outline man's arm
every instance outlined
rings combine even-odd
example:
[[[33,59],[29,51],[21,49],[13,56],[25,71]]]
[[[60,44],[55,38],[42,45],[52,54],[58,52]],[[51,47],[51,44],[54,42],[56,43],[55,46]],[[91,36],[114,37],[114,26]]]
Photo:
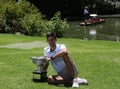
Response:
[[[50,58],[47,58],[48,63],[50,60],[54,60],[54,59],[59,57],[63,57],[67,52],[66,48],[63,48],[61,51]]]
[[[67,53],[67,49],[65,48],[64,47],[61,51],[53,56],[52,57],[54,60],[56,58],[61,57]]]

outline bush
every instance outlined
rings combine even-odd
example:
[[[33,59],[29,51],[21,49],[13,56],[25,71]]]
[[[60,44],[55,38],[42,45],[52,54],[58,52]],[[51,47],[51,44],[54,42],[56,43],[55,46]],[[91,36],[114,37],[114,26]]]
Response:
[[[63,34],[69,29],[69,26],[64,18],[64,20],[61,19],[61,15],[59,11],[57,12],[56,13],[53,17],[54,18],[50,18],[52,19],[48,22],[52,25],[50,29],[52,30],[51,31],[55,32],[57,37],[61,38],[62,36],[63,38]]]
[[[24,15],[23,12],[24,11],[18,12],[20,8],[18,6],[15,2],[16,1],[11,1],[13,0],[9,1],[11,0],[7,1],[2,1],[1,4],[1,8],[0,9],[2,14],[0,16],[2,20],[3,21],[0,21],[4,23],[0,23],[2,27],[3,26],[4,28],[5,29],[2,28],[3,32],[12,33],[14,33],[16,29],[16,27],[19,27],[17,25],[19,24],[18,20],[19,22],[19,18],[20,18]]]
[[[62,21],[60,12],[57,12],[49,21],[42,18],[44,17],[35,6],[31,4],[25,0],[20,1],[16,2],[15,0],[11,0],[7,1],[2,0],[0,3],[0,12],[1,10],[0,17],[0,32],[4,32],[11,33],[20,32],[26,35],[35,36],[44,36],[46,32],[50,31],[54,31],[57,35],[57,37],[62,37],[64,32],[69,28],[69,26],[66,21],[67,20],[63,20]]]
[[[25,15],[23,18],[22,17],[20,22],[22,27],[24,28],[25,34],[26,35],[34,36],[37,35],[41,36],[44,31],[44,21],[43,21],[41,16],[38,12],[38,14],[29,14]]]
[[[29,15],[27,14],[35,14],[39,13],[39,11],[34,5],[30,4],[30,2],[25,1],[25,0],[17,2],[14,1],[16,0],[11,0],[7,1],[1,1],[0,3],[1,7],[0,10],[2,14],[0,14],[0,19],[3,21],[0,21],[0,26],[5,28],[3,29],[2,27],[2,30],[5,30],[1,32],[14,33],[17,31],[25,32],[24,31],[23,27],[20,22],[22,18],[26,17],[27,16]]]
[[[53,18],[52,17],[50,21],[43,20],[40,14],[39,13],[37,14],[29,14],[25,16],[24,15],[24,19],[23,17],[20,22],[23,27],[24,27],[25,33],[27,35],[34,36],[38,35],[36,36],[44,36],[45,33],[49,31],[52,31],[56,33],[57,37],[62,37],[66,30],[68,30],[69,26],[66,22],[65,20],[61,20],[60,13],[61,12],[57,12]]]

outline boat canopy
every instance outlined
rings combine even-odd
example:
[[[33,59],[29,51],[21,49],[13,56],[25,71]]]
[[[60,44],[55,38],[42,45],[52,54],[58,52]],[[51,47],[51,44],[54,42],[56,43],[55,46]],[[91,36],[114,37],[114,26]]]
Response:
[[[99,15],[96,14],[90,14],[91,17],[95,17]]]

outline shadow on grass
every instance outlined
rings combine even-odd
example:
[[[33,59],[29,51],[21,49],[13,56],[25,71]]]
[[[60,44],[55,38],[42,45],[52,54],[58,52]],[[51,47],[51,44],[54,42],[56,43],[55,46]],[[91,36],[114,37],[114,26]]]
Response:
[[[64,83],[60,84],[49,84],[49,83],[47,84],[59,87],[68,87],[66,88],[71,87],[72,87],[72,83],[66,83],[62,84]]]
[[[49,86],[50,85],[61,87],[71,87],[72,85],[72,83],[67,83],[55,84],[49,84],[48,82]],[[31,81],[33,81],[35,83],[47,83],[47,82],[48,81],[44,81],[39,79],[31,79]]]

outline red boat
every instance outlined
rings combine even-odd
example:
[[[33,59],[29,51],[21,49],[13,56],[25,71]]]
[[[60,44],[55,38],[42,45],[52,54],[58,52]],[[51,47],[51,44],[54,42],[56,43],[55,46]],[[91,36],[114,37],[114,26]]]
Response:
[[[101,18],[96,18],[97,15],[95,14],[93,15],[91,15],[91,17],[94,16],[94,17],[84,22],[81,22],[80,25],[83,26],[87,26],[97,24],[105,22],[105,19]]]

